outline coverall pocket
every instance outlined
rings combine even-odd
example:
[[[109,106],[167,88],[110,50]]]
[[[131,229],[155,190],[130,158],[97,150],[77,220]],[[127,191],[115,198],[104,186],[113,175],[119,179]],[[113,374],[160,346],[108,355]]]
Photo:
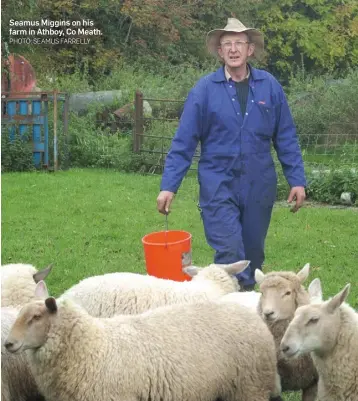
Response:
[[[253,131],[259,136],[268,137],[272,138],[274,132],[275,126],[275,107],[271,105],[267,105],[257,101],[255,103]]]

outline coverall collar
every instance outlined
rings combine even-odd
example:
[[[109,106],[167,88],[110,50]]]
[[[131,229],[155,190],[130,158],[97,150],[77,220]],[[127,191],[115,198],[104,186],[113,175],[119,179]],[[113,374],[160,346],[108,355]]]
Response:
[[[267,78],[264,73],[264,71],[262,71],[253,67],[249,64],[248,65],[250,72],[250,78],[254,81],[267,79]],[[219,69],[212,74],[211,79],[214,82],[225,82],[226,80],[224,66],[221,66]]]

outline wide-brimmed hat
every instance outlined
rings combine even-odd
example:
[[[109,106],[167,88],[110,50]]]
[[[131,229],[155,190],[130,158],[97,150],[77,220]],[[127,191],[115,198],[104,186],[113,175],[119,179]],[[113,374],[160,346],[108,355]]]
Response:
[[[206,40],[207,46],[210,53],[218,57],[218,49],[220,46],[220,37],[225,33],[238,33],[245,32],[248,34],[250,42],[255,43],[255,49],[254,53],[252,57],[259,59],[263,55],[264,49],[264,38],[262,33],[258,29],[245,26],[242,22],[235,18],[228,18],[227,25],[222,29],[215,29],[208,32]]]

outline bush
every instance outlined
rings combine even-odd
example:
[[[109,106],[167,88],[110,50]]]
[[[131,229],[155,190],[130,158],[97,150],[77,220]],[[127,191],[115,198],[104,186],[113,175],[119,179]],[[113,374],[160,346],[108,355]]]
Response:
[[[345,163],[358,162],[358,149],[357,145],[358,133],[358,99],[356,95],[358,91],[358,70],[350,72],[344,79],[334,80],[329,77],[304,77],[303,72],[290,81],[290,86],[287,90],[289,101],[297,128],[301,145],[308,157],[308,161],[316,161],[321,162],[328,159],[334,159],[341,164]]]
[[[5,129],[2,133],[1,138],[1,166],[2,172],[23,171],[31,171],[35,169],[33,162],[33,158],[32,145],[29,139],[30,133],[25,133],[22,135],[20,135],[15,128],[14,134],[10,136]]]
[[[358,206],[358,170],[351,168],[344,168],[342,169],[320,170],[312,170],[307,175],[308,184],[307,193],[307,197],[311,200],[325,203],[334,204],[341,203],[340,198],[343,192],[350,192],[353,203]]]

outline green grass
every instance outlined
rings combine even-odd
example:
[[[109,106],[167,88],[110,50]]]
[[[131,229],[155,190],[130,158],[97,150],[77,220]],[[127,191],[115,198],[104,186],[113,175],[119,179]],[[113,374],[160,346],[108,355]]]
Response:
[[[156,199],[159,187],[160,176],[139,176],[104,170],[72,170],[53,174],[39,173],[20,173],[2,174],[2,263],[28,262],[40,267],[52,262],[56,264],[47,281],[51,294],[57,296],[84,277],[116,271],[127,271],[146,272],[141,238],[147,233],[164,229],[164,217],[156,211]],[[305,207],[295,214],[290,213],[287,207],[277,206],[274,210],[271,226],[267,237],[265,271],[283,269],[298,271],[308,261],[312,266],[311,278],[321,277],[325,298],[337,292],[348,282],[353,283],[348,302],[358,308],[358,210]],[[198,189],[194,178],[187,178],[184,182],[173,204],[172,212],[169,217],[169,229],[182,229],[193,233],[193,260],[195,264],[204,265],[212,262],[213,252],[206,243],[199,214],[197,210]],[[297,395],[287,395],[286,400],[297,401],[301,398]]]

